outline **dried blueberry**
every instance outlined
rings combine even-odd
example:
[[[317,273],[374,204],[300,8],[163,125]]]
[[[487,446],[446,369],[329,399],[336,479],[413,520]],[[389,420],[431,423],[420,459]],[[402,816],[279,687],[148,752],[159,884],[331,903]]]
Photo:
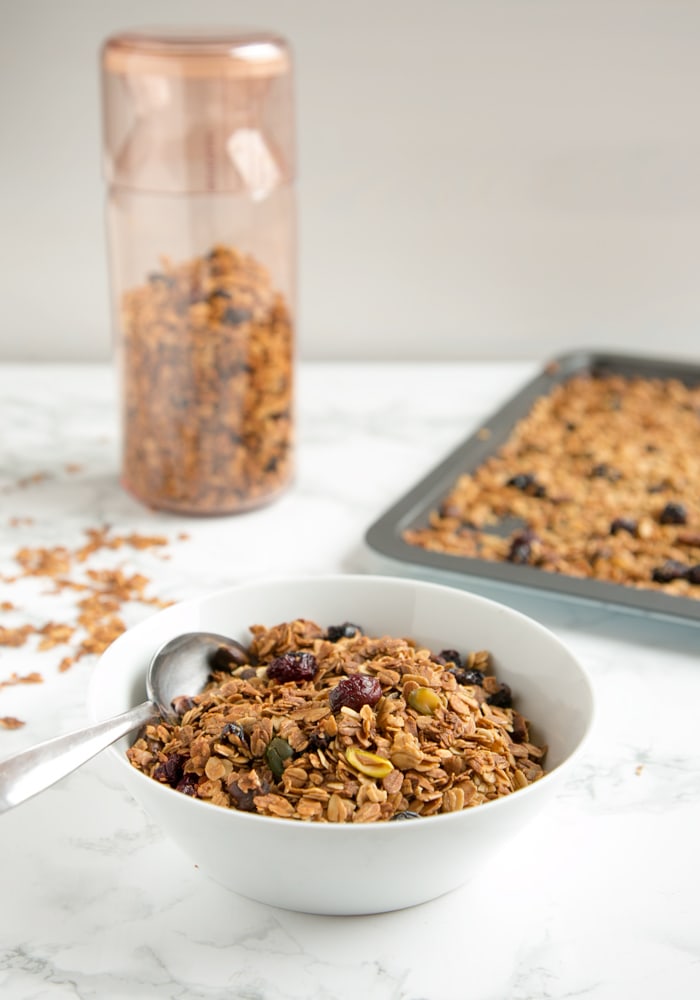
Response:
[[[329,626],[326,636],[329,641],[336,642],[342,638],[352,638],[363,633],[360,626],[347,621],[339,625]]]
[[[611,482],[615,482],[621,478],[620,472],[605,463],[596,464],[591,470],[590,475],[591,478],[604,478]]]
[[[246,322],[252,318],[252,314],[249,310],[240,308],[228,307],[224,313],[222,318],[224,323],[228,325],[235,326]]]
[[[236,739],[242,743],[246,743],[246,735],[244,729],[239,723],[233,722],[227,722],[221,730],[220,739],[225,740]]]
[[[662,524],[683,524],[687,523],[687,511],[683,504],[676,502],[670,501],[664,507],[659,516],[659,522]]]
[[[315,656],[311,653],[300,651],[291,651],[278,657],[269,664],[266,672],[268,678],[281,682],[300,681],[312,680],[316,673],[318,665]]]
[[[411,810],[404,810],[395,814],[391,817],[391,821],[402,821],[415,819],[420,817],[419,813]]]
[[[458,668],[462,666],[462,660],[459,652],[453,649],[445,649],[440,652],[438,662],[447,663],[451,663]]]
[[[474,668],[470,669],[467,668],[463,669],[457,669],[452,671],[458,684],[465,685],[482,686],[485,674],[481,671]]]
[[[534,475],[530,473],[517,473],[508,480],[506,485],[511,486],[529,495],[540,499],[546,495],[546,490],[544,486],[540,484]]]
[[[340,680],[338,684],[329,692],[329,703],[333,712],[339,711],[341,707],[346,706],[358,712],[366,704],[372,707],[377,704],[382,694],[381,684],[376,677],[360,674],[354,674]]]
[[[652,573],[652,581],[659,583],[667,583],[677,579],[682,579],[687,577],[689,573],[689,567],[677,560],[669,559],[660,566],[655,568]]]
[[[228,784],[228,791],[231,798],[234,802],[237,809],[241,811],[255,811],[254,794],[260,794],[261,789],[256,789],[242,790],[237,782],[234,780]]]
[[[249,654],[245,647],[234,640],[230,641],[217,647],[209,656],[209,664],[213,669],[224,670],[230,670],[235,667],[250,664],[250,659]]]
[[[510,708],[512,705],[512,693],[509,685],[500,682],[498,689],[493,693],[487,697],[487,703],[494,706],[502,708]]]
[[[623,531],[627,532],[632,535],[635,535],[637,530],[637,522],[631,518],[623,517],[617,517],[611,522],[609,531],[611,535],[615,535]]]
[[[192,697],[184,695],[174,697],[171,703],[171,706],[176,715],[183,716],[188,711],[195,706],[196,703]]]
[[[530,561],[532,554],[531,536],[527,534],[518,534],[513,537],[507,555],[507,560],[512,563],[517,564],[526,564]]]

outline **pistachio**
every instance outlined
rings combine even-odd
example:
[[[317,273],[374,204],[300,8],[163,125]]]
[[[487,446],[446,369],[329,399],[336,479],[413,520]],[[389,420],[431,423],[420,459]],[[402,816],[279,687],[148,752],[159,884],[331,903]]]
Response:
[[[284,761],[293,756],[294,751],[288,742],[281,737],[273,737],[268,744],[264,753],[265,759],[274,776],[279,779],[284,771]]]
[[[433,715],[442,704],[438,693],[431,688],[425,687],[417,687],[410,691],[407,696],[408,704],[414,709],[420,713],[426,715]]]
[[[383,778],[393,770],[393,764],[387,759],[378,755],[357,747],[349,746],[345,752],[345,756],[348,763],[356,770],[368,776],[378,778]]]

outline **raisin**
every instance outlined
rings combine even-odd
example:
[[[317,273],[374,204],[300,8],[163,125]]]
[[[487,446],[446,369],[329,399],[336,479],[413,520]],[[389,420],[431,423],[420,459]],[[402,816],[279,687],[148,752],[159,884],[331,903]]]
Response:
[[[666,504],[659,516],[659,522],[662,524],[683,524],[687,523],[687,513],[683,504],[671,501]]]
[[[301,651],[291,651],[278,657],[269,664],[266,672],[268,678],[281,682],[313,680],[318,668],[317,661],[313,654]]]
[[[669,559],[660,566],[655,568],[652,573],[652,581],[659,583],[667,583],[677,579],[682,579],[687,577],[689,573],[689,567],[677,560]]]
[[[503,708],[510,708],[512,705],[512,693],[508,684],[500,683],[497,691],[487,697],[487,703],[496,707]]]
[[[420,818],[419,813],[411,810],[404,810],[395,814],[391,817],[391,821],[402,821],[415,819]]]
[[[363,633],[360,626],[347,621],[339,625],[330,626],[327,630],[326,636],[329,641],[336,642],[342,638],[352,638]]]
[[[339,711],[341,707],[346,706],[356,711],[366,704],[374,708],[382,694],[381,685],[377,678],[361,674],[354,674],[340,680],[338,684],[329,692],[329,703],[333,712]]]
[[[631,535],[635,535],[637,530],[637,522],[631,518],[623,517],[617,517],[611,522],[609,532],[612,536],[624,531],[628,532]]]

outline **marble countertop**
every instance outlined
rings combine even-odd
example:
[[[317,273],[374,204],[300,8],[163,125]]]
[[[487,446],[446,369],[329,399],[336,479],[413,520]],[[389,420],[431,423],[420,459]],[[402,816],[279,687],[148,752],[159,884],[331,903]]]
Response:
[[[278,910],[233,895],[201,876],[119,787],[100,756],[49,790],[0,817],[0,995],[6,1000],[205,998],[215,1000],[548,1000],[584,996],[589,1000],[649,1000],[700,997],[700,760],[698,734],[700,629],[690,625],[662,623],[610,610],[527,597],[517,603],[566,641],[590,673],[600,707],[586,757],[546,813],[521,834],[510,851],[464,888],[423,906],[386,915],[346,918],[313,916]],[[254,577],[365,570],[361,541],[366,528],[534,371],[534,364],[315,364],[299,369],[299,469],[294,487],[272,506],[237,517],[196,519],[153,513],[138,504],[119,487],[115,387],[109,366],[37,365],[0,367],[0,569],[0,627],[33,629],[18,646],[0,645],[0,717],[24,723],[0,730],[0,758],[85,723],[85,695],[95,657],[88,653],[66,670],[58,669],[75,640],[39,650],[48,623],[76,623],[77,591],[53,592],[47,577],[16,578],[20,550],[64,546],[74,554],[86,540],[86,531],[109,525],[113,535],[163,535],[165,547],[101,550],[81,565],[148,577],[147,594],[171,601]],[[127,626],[155,609],[135,601],[123,610]],[[2,683],[39,671],[42,684]]]

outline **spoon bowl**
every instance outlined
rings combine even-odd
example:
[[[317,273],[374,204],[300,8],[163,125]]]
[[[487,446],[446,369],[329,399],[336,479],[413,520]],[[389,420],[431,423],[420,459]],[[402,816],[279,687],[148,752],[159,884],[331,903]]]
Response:
[[[85,728],[45,741],[0,762],[0,813],[5,812],[51,786],[122,737],[159,716],[171,719],[177,716],[177,699],[198,694],[208,681],[213,666],[245,662],[246,651],[239,643],[217,633],[193,631],[174,637],[163,643],[150,660],[146,678],[147,700],[124,713]]]

